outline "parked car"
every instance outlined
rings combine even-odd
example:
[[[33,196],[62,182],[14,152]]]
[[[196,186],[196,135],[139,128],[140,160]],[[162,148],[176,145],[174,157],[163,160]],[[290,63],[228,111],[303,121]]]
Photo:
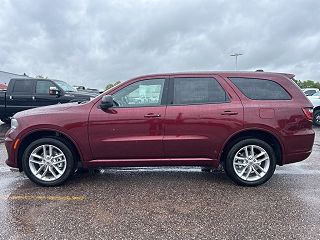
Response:
[[[7,88],[8,87],[4,84],[0,83],[0,91],[5,91]]]
[[[22,171],[34,182],[43,186],[56,186],[66,181],[76,170],[79,165],[83,168],[126,166],[198,166],[216,168],[221,164],[230,178],[239,185],[256,186],[264,183],[273,175],[276,165],[282,165],[305,160],[311,153],[315,135],[312,126],[312,104],[291,79],[294,75],[262,72],[208,72],[202,73],[158,74],[138,77],[121,84],[90,101],[85,103],[70,103],[32,109],[15,114],[11,122],[11,129],[6,133],[5,142],[8,154],[7,165]]]
[[[318,88],[305,88],[303,89],[302,90],[306,96],[311,96],[320,91],[319,90]]]
[[[10,123],[10,117],[16,113],[28,109],[43,106],[51,105],[59,103],[66,103],[72,101],[85,101],[98,95],[97,94],[83,93],[78,92],[68,84],[64,81],[47,79],[17,78],[19,79],[11,79],[6,92],[0,92],[0,120],[6,123]]]
[[[313,112],[313,123],[318,126],[320,126],[320,92],[317,92],[311,96],[308,96],[309,100],[310,100],[314,107]]]

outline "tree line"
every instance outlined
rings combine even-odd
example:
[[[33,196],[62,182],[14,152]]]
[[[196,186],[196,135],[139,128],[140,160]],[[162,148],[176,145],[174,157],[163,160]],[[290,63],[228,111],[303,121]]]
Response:
[[[293,79],[296,84],[301,88],[303,89],[304,88],[316,88],[320,89],[320,82],[315,81],[311,80],[299,80]]]

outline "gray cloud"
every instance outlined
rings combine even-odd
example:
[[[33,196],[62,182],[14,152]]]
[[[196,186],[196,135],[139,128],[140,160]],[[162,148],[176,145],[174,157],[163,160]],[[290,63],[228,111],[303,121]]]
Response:
[[[234,59],[228,55],[239,50],[245,54],[239,58],[239,69],[246,70],[264,69],[268,71],[294,72],[298,79],[309,79],[320,80],[320,0],[246,1],[235,0],[221,1],[202,0],[150,1],[144,0],[110,1],[99,0],[95,1],[84,0],[62,1],[37,0],[21,1],[0,0],[0,70],[21,73],[25,72],[32,76],[40,74],[54,78],[66,80],[73,84],[80,84],[101,88],[110,82],[128,79],[137,75],[160,72],[206,70],[234,70]]]

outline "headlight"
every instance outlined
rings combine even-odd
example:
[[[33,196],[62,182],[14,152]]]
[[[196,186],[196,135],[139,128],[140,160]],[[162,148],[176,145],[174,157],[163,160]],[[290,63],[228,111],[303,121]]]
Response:
[[[11,120],[11,129],[15,129],[18,128],[19,125],[17,120],[13,118]]]

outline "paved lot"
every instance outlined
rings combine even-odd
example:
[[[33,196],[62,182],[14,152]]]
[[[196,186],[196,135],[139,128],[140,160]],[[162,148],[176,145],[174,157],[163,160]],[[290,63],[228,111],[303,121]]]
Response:
[[[272,179],[263,186],[252,188],[239,187],[230,182],[224,173],[212,173],[202,172],[198,169],[144,169],[127,171],[121,170],[105,170],[99,173],[76,175],[64,186],[53,188],[41,188],[32,183],[22,173],[12,172],[3,164],[6,157],[4,146],[0,142],[0,239],[164,239],[320,239],[320,128],[316,128],[317,137],[313,153],[306,161],[278,168]],[[2,124],[0,131],[4,128]]]

